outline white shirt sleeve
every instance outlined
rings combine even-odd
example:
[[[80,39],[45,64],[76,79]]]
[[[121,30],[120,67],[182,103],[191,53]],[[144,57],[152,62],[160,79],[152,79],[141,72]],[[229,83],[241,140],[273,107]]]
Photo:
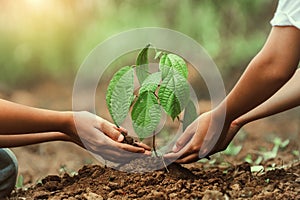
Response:
[[[278,6],[273,18],[270,23],[271,23],[272,26],[294,26],[300,29],[300,0],[279,0]]]

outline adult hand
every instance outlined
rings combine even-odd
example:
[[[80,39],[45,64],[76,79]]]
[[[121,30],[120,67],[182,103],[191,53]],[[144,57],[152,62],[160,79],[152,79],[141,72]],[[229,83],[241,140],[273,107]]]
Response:
[[[189,125],[182,135],[178,139],[173,147],[172,152],[164,156],[168,159],[177,159],[177,163],[189,163],[197,161],[201,158],[206,157],[210,155],[219,151],[223,150],[223,146],[221,141],[225,138],[229,126],[225,124],[223,125],[222,121],[216,115],[212,115],[212,111],[203,114],[198,117],[191,125]]]
[[[136,147],[128,144],[121,143],[124,139],[123,134],[127,135],[127,131],[123,128],[118,128],[113,124],[102,118],[88,112],[83,111],[73,113],[74,123],[73,134],[68,135],[71,137],[71,141],[92,152],[102,157],[107,160],[114,162],[127,162],[134,158],[151,154],[151,148],[146,145],[142,143],[136,143]]]

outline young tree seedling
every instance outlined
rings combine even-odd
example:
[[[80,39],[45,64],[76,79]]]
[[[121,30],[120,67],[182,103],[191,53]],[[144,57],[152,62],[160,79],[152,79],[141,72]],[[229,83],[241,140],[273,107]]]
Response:
[[[155,138],[156,130],[159,124],[163,111],[174,120],[177,119],[183,123],[184,130],[197,116],[196,108],[190,97],[190,88],[187,80],[188,74],[188,70],[187,65],[183,58],[175,54],[158,51],[155,48],[156,54],[155,59],[159,59],[159,70],[150,74],[149,65],[148,52],[151,46],[149,43],[145,48],[140,51],[137,57],[135,65],[122,67],[113,76],[108,86],[106,96],[106,101],[111,117],[118,128],[124,121],[130,111],[133,127],[140,140],[142,140],[152,135],[153,143],[153,149],[156,155],[155,144]],[[137,95],[134,94],[134,71],[136,75],[140,86]],[[185,110],[183,120],[179,119],[179,115]]]

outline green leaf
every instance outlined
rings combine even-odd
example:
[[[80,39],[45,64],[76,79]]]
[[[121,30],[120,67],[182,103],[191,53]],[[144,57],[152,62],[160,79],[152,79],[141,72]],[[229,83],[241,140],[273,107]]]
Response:
[[[287,139],[280,144],[280,148],[283,149],[287,147],[290,141],[291,140]]]
[[[157,127],[161,118],[161,110],[160,105],[159,105],[155,95],[151,92],[143,92],[138,98],[136,102],[133,107],[131,115],[134,129],[139,138],[142,139],[147,137],[153,133]]]
[[[150,75],[146,78],[142,84],[141,89],[140,87],[139,94],[140,94],[147,91],[155,92],[157,88],[161,81],[161,72],[158,72],[154,73]]]
[[[231,142],[223,153],[226,155],[236,156],[240,151],[241,151],[242,147],[241,145],[234,145],[233,142]]]
[[[17,181],[15,187],[19,189],[19,188],[23,188],[24,186],[24,179],[23,175],[19,175],[17,179]]]
[[[250,164],[253,163],[252,156],[251,154],[247,154],[245,158],[244,157],[244,161],[250,163]]]
[[[257,172],[263,172],[264,170],[264,166],[260,165],[256,165],[258,166],[251,166],[251,168],[250,168],[252,173]]]
[[[158,95],[160,102],[161,105],[164,109],[167,114],[171,116],[173,120],[177,117],[186,106],[189,100],[190,93],[189,86],[185,78],[180,74],[174,68],[170,68],[169,72],[165,78],[162,82],[159,90]]]
[[[148,44],[145,48],[140,51],[136,60],[136,74],[140,84],[142,84],[145,79],[146,79],[149,74],[148,59],[148,50],[150,46],[150,44]]]
[[[262,156],[258,156],[254,163],[257,165],[258,165],[263,161],[263,157]]]
[[[106,101],[108,108],[109,111],[115,124],[119,126],[125,119],[128,113],[132,100],[133,93],[134,89],[134,71],[132,67],[128,66],[122,68],[117,72],[115,74],[111,80],[108,87],[106,97]]]
[[[276,157],[278,152],[278,148],[273,148],[272,151],[265,152],[261,153],[265,161],[266,160],[272,159]]]
[[[300,152],[297,150],[293,150],[292,153],[294,156],[300,156]]]
[[[274,145],[279,146],[280,146],[280,145],[282,142],[281,138],[277,137],[276,136],[273,140]]]
[[[196,108],[192,100],[189,100],[189,101],[186,107],[184,112],[183,125],[183,130],[184,130],[196,119],[198,115],[197,114]]]
[[[270,180],[268,177],[266,180],[265,178],[265,183],[269,184]]]
[[[160,60],[159,67],[162,72],[162,79],[165,79],[170,71],[171,67],[172,68],[176,69],[178,73],[182,75],[186,80],[188,76],[188,71],[187,66],[184,60],[180,57],[174,54],[164,54],[161,58]]]

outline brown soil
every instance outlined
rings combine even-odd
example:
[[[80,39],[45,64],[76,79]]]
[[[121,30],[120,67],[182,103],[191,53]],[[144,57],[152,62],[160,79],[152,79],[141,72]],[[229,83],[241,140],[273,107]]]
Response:
[[[122,133],[124,136],[124,141],[123,139],[122,143],[129,144],[133,146],[139,147],[137,146],[139,145],[135,142],[139,142],[132,137],[128,135],[126,135]]]
[[[124,136],[124,138],[123,143],[130,144],[130,145],[134,145],[135,143],[133,142],[135,142],[133,138],[129,136]]]
[[[79,148],[75,145],[63,142],[54,142],[11,149],[15,152],[19,162],[19,175],[24,177],[23,187],[14,191],[9,199],[300,199],[300,167],[299,156],[293,152],[300,150],[299,135],[299,108],[279,115],[252,123],[244,127],[234,140],[235,145],[242,145],[241,151],[235,155],[227,155],[223,153],[212,156],[210,161],[204,159],[205,162],[199,162],[182,166],[174,165],[168,166],[168,172],[163,168],[157,171],[144,173],[127,173],[102,166],[87,152]],[[51,84],[45,84],[28,91],[16,91],[12,94],[0,92],[0,97],[28,105],[53,109],[71,109],[71,86],[64,87]],[[264,160],[260,164],[245,163],[245,156],[251,155],[253,162],[264,151],[270,151],[275,144],[271,141],[277,136],[283,140],[290,139],[288,146],[279,150],[275,158]],[[257,172],[251,172],[250,167],[254,165],[261,165],[266,169],[272,167],[272,170]],[[210,108],[208,102],[200,102],[202,111]],[[100,115],[109,120],[109,115],[104,112]],[[132,161],[131,165],[138,161]],[[265,148],[262,152],[261,148]]]
[[[202,165],[196,164],[190,165],[189,169],[177,170],[178,166],[174,165],[170,167],[170,171],[161,170],[144,174],[138,173],[130,174],[108,168],[104,168],[98,165],[91,165],[85,166],[79,170],[77,175],[70,177],[67,173],[61,176],[48,176],[35,186],[25,191],[19,191],[13,195],[12,199],[24,198],[29,199],[127,199],[194,199],[198,198],[207,199],[235,199],[239,198],[252,199],[300,199],[300,163],[295,164],[286,169],[277,169],[261,174],[259,173],[255,174],[251,173],[249,163],[243,163],[243,164],[232,166],[228,168],[212,167],[206,168]]]

